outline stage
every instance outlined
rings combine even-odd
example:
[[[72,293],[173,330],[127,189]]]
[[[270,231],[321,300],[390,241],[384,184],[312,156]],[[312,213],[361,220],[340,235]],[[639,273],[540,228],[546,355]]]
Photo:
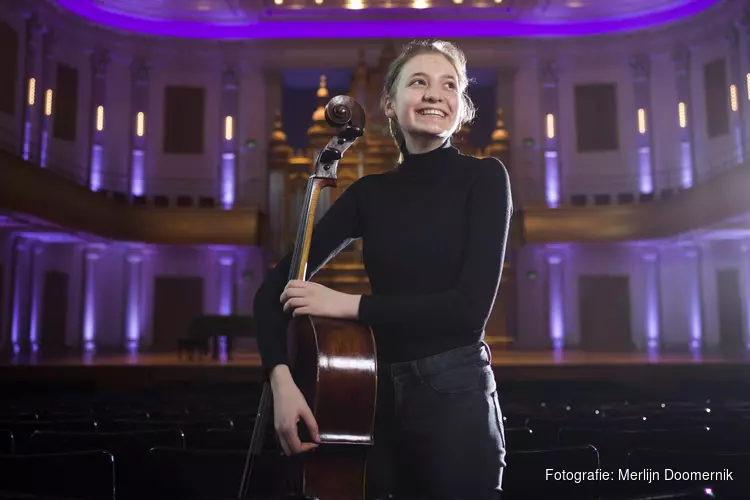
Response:
[[[580,383],[589,386],[640,389],[644,390],[711,386],[729,389],[750,384],[750,357],[746,355],[731,356],[715,354],[698,356],[689,354],[648,355],[643,353],[570,352],[497,350],[492,352],[492,364],[500,388],[540,383]],[[189,385],[258,383],[261,376],[260,359],[257,353],[240,350],[230,359],[213,360],[210,356],[190,360],[173,352],[126,354],[89,354],[52,358],[37,356],[20,356],[0,363],[0,379],[5,384],[65,384],[93,386],[99,389],[116,388],[143,388],[172,384]]]

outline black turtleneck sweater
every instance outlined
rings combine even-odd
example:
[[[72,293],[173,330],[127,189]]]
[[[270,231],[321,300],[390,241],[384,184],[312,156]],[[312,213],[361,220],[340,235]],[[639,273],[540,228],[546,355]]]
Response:
[[[326,212],[314,228],[308,262],[309,278],[352,239],[362,238],[364,262],[373,294],[361,296],[358,322],[372,326],[375,336],[379,361],[385,363],[418,359],[480,341],[498,289],[503,264],[510,219],[513,211],[508,173],[503,164],[495,158],[480,159],[462,154],[449,143],[428,153],[406,155],[404,161],[390,172],[363,176],[345,190]],[[254,307],[258,344],[264,369],[287,363],[286,328],[291,315],[283,312],[280,296],[287,282],[292,255],[290,251],[266,277],[255,296]]]

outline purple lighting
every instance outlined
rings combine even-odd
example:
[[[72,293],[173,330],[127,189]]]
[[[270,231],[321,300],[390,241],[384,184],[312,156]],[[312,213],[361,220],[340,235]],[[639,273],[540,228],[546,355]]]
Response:
[[[132,152],[132,161],[131,184],[131,194],[134,196],[139,196],[143,195],[145,190],[144,183],[144,150],[133,149]]]
[[[84,265],[85,265],[84,298],[83,337],[83,348],[84,352],[90,352],[95,350],[96,314],[96,292],[95,288],[96,282],[96,262],[101,257],[97,248],[86,249]]]
[[[572,21],[568,20],[551,21],[478,19],[474,20],[452,19],[448,22],[437,22],[433,19],[407,19],[389,21],[379,20],[344,19],[337,21],[307,20],[261,20],[234,24],[202,22],[181,20],[156,20],[115,13],[100,6],[92,0],[57,0],[61,6],[82,17],[98,23],[130,31],[162,36],[211,39],[246,39],[395,38],[419,38],[442,37],[450,38],[477,37],[558,37],[595,35],[636,30],[669,22],[694,15],[716,4],[719,0],[698,0],[687,2],[670,9],[629,18]]]
[[[558,208],[560,201],[560,180],[558,158],[557,151],[547,151],[544,153],[545,165],[546,186],[545,188],[547,204],[549,208]]]
[[[231,209],[234,204],[235,198],[235,153],[222,153],[222,191],[221,195],[223,205],[225,209]]]
[[[141,336],[142,323],[141,318],[141,273],[143,257],[140,252],[135,251],[127,254],[126,259],[128,270],[127,320],[126,329],[126,333],[127,341],[126,348],[131,351],[138,349]]]
[[[230,255],[221,255],[218,260],[220,266],[219,270],[220,274],[219,279],[219,315],[232,315],[233,289],[233,271],[234,257]]]
[[[553,347],[556,351],[564,348],[564,323],[562,270],[562,257],[557,254],[549,254],[548,260],[549,312],[549,322],[550,336]]]
[[[700,281],[700,261],[697,248],[686,248],[685,254],[691,267],[688,278],[689,282],[688,293],[688,305],[690,322],[689,326],[690,332],[690,349],[693,351],[700,351],[702,347],[702,311]]]
[[[92,148],[91,166],[90,189],[93,191],[98,191],[102,186],[102,175],[103,147],[96,143]]]
[[[652,193],[654,189],[653,185],[650,146],[645,146],[638,149],[638,158],[640,174],[640,192],[644,194]]]
[[[658,255],[656,251],[648,251],[642,256],[645,262],[646,286],[646,291],[645,295],[646,303],[646,309],[645,313],[646,319],[646,346],[648,351],[657,350],[659,346],[660,329],[659,310],[659,286],[658,265],[657,263]]]

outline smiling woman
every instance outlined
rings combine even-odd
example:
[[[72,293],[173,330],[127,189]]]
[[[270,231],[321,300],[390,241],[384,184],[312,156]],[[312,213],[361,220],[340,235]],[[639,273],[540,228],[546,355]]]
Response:
[[[381,101],[392,134],[403,154],[405,149],[413,153],[420,153],[434,149],[457,131],[460,126],[471,121],[475,115],[475,108],[467,92],[468,83],[465,55],[452,44],[440,41],[432,42],[417,41],[408,44],[389,68]]]
[[[371,326],[377,344],[378,386],[375,444],[367,461],[367,499],[491,500],[499,498],[505,461],[505,439],[495,380],[483,335],[499,287],[513,206],[507,169],[496,159],[462,155],[450,141],[455,131],[474,117],[474,106],[468,95],[465,55],[453,44],[441,41],[416,41],[408,44],[388,69],[380,102],[403,158],[392,171],[360,177],[340,195],[314,228],[309,253],[309,279],[287,281],[292,255],[288,253],[266,277],[256,295],[254,306],[259,351],[273,390],[276,429],[286,454],[302,453],[327,444],[319,439],[315,415],[291,376],[285,344],[286,326],[291,316],[306,315],[347,319]],[[308,280],[342,248],[344,241],[361,237],[364,263],[373,293],[351,296]],[[297,425],[303,420],[313,441],[301,443]]]

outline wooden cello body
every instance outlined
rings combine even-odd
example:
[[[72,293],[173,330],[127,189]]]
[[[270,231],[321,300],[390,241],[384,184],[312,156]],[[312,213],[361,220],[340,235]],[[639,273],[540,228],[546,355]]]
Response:
[[[288,330],[288,340],[291,370],[318,423],[321,444],[317,449],[300,457],[301,465],[296,483],[305,497],[320,500],[365,500],[365,470],[367,453],[373,441],[377,388],[376,346],[371,329],[353,321],[309,316],[291,318]],[[316,159],[314,172],[308,180],[289,276],[290,280],[307,280],[308,258],[318,199],[323,189],[337,185],[337,166],[344,153],[364,132],[365,116],[362,107],[350,96],[335,96],[325,107],[326,121],[337,131]],[[264,385],[245,472],[252,468],[252,456],[260,453],[265,426],[272,414],[270,386],[266,381]],[[301,441],[311,441],[302,423],[300,430]]]

